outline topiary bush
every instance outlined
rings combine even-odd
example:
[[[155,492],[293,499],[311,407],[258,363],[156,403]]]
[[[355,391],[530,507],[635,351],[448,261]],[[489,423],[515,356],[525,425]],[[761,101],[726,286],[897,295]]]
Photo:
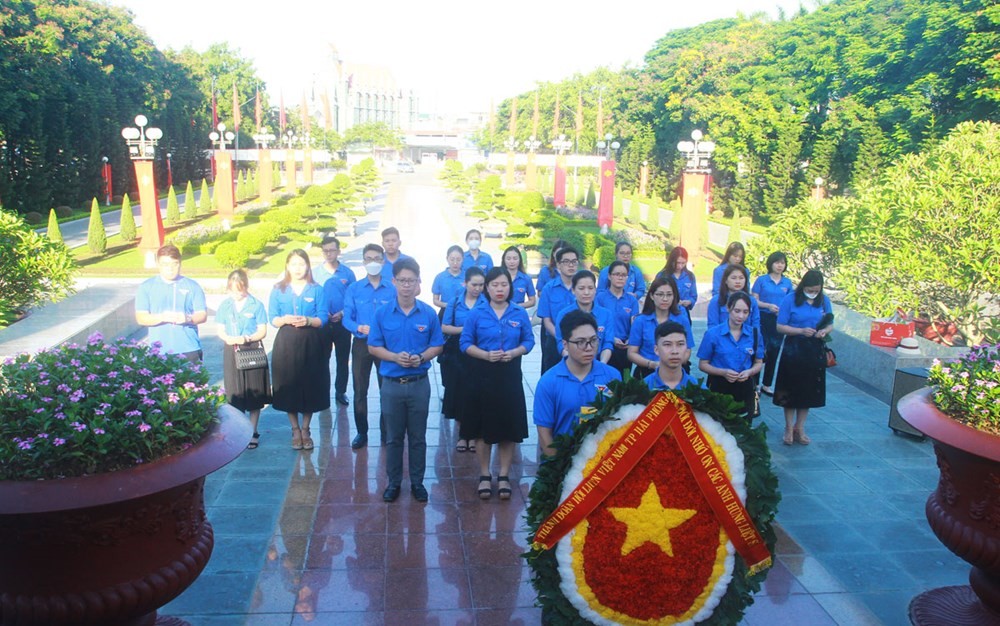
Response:
[[[606,267],[616,259],[615,250],[613,245],[604,245],[597,248],[591,257],[593,264],[600,269]]]
[[[46,233],[49,240],[53,242],[63,243],[63,237],[60,230],[57,215],[55,209],[50,209],[48,224]]]
[[[249,254],[257,254],[263,251],[268,242],[267,233],[261,230],[259,225],[243,229],[239,232],[236,243],[240,244]]]
[[[32,211],[24,214],[23,218],[25,222],[31,225],[41,225],[44,221],[44,217],[40,213]]]
[[[120,223],[120,236],[124,242],[131,243],[137,240],[137,229],[128,194],[123,195]]]
[[[92,202],[88,227],[88,247],[94,254],[104,254],[107,248],[107,238],[97,199],[95,197]]]
[[[184,214],[184,219],[189,220],[194,219],[198,213],[197,205],[195,200],[192,182],[188,180],[185,191]]]
[[[57,206],[54,210],[57,218],[63,219],[71,217],[73,215],[73,211],[71,207],[63,205]]]
[[[245,267],[251,255],[244,245],[237,242],[224,242],[219,244],[214,253],[214,257],[219,264],[228,269],[235,269]]]
[[[165,223],[170,224],[174,224],[180,222],[180,211],[176,195],[173,186],[168,187],[167,209],[166,214]]]

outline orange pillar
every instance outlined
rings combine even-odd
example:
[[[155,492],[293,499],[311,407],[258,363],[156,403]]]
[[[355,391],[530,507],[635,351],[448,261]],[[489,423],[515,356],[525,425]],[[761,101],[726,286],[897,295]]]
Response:
[[[141,211],[142,233],[139,249],[143,252],[145,266],[149,268],[156,267],[155,256],[156,251],[163,245],[164,237],[164,228],[155,187],[155,182],[153,174],[153,160],[133,160],[138,186]]]
[[[313,165],[311,157],[311,148],[304,148],[303,153],[303,176],[305,185],[311,185],[313,181]]]
[[[273,175],[273,170],[270,152],[267,148],[258,150],[258,179],[259,197],[262,202],[271,203],[273,183],[272,179]]]
[[[214,186],[214,195],[216,210],[219,215],[224,221],[234,216],[233,177],[233,167],[230,152],[223,150],[216,151],[217,173]]]
[[[707,206],[705,192],[705,186],[707,175],[702,173],[685,173],[683,177],[681,202],[682,208],[678,217],[682,219],[680,231],[680,244],[688,250],[690,262],[694,263],[706,241],[702,241],[703,226],[706,222],[706,216]]]
[[[296,177],[295,151],[290,148],[285,150],[286,189],[289,193],[294,194],[297,192]]]

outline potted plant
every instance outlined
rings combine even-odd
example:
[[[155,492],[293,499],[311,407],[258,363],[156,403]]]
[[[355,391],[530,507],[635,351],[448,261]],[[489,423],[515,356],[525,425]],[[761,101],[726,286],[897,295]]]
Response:
[[[940,476],[938,486],[927,501],[926,514],[932,530],[947,548],[972,565],[970,585],[935,589],[916,596],[909,607],[913,623],[1000,624],[1000,345],[974,347],[956,362],[934,361],[929,377],[929,387],[914,392],[899,400],[898,411],[904,419],[933,440]]]
[[[242,414],[225,404],[222,392],[211,385],[205,369],[178,356],[162,354],[157,348],[123,340],[107,344],[96,334],[84,345],[70,345],[8,359],[0,366],[0,624],[153,624],[158,608],[183,592],[204,569],[213,548],[213,532],[204,510],[204,477],[237,457],[249,441],[252,429]]]

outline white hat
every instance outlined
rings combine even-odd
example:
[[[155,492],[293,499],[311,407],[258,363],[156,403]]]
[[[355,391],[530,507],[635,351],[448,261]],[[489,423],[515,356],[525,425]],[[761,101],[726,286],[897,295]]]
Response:
[[[896,349],[897,356],[913,356],[921,354],[917,339],[913,337],[906,337],[901,340]]]

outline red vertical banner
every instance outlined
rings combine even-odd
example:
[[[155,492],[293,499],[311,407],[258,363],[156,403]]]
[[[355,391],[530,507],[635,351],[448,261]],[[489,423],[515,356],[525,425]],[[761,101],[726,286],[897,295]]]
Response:
[[[240,105],[236,82],[234,80],[233,87],[233,111],[234,133],[238,133],[241,121]]]
[[[262,127],[262,105],[260,97],[259,88],[255,92],[255,128],[258,133]]]
[[[279,116],[279,123],[280,135],[283,136],[286,128],[286,115],[284,102],[283,97],[283,91],[279,96],[280,101]]]
[[[598,226],[611,228],[613,220],[613,207],[616,163],[612,160],[605,160],[601,162],[600,173],[601,177],[600,184],[600,193],[597,220]]]
[[[153,254],[163,245],[164,237],[164,229],[157,196],[153,171],[153,160],[133,160],[140,201],[142,225],[142,234],[139,247],[145,254],[147,265]]]
[[[105,162],[102,168],[103,190],[106,197],[106,206],[110,206],[111,198],[113,194],[112,177],[112,168],[110,162]]]
[[[218,111],[217,94],[215,87],[215,81],[213,76],[212,85],[212,126],[211,131],[213,132],[217,131],[219,123]],[[217,176],[217,165],[215,159],[215,152],[213,149],[211,160],[211,172],[213,182]]]
[[[218,150],[216,153],[216,160],[218,164],[218,176],[214,186],[214,196],[216,209],[220,217],[227,218],[234,216],[233,177],[233,169],[231,155],[227,150]]]
[[[554,206],[559,207],[566,207],[566,176],[565,157],[559,154],[556,158],[556,163],[554,171],[554,179],[553,202]]]

